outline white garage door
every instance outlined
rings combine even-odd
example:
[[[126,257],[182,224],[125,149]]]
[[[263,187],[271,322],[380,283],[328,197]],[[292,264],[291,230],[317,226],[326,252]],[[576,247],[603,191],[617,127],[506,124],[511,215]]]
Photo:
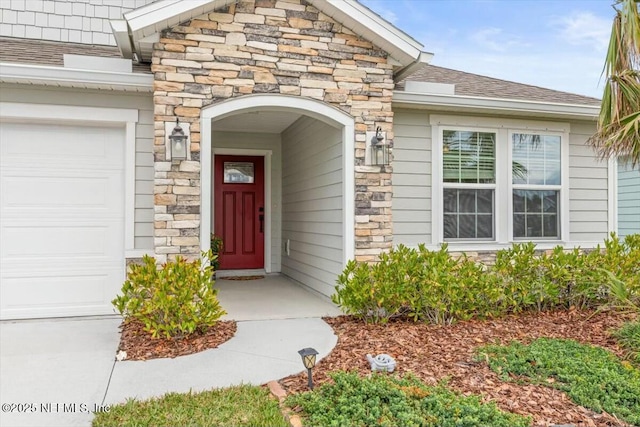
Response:
[[[124,276],[124,129],[118,128],[4,122],[0,127],[0,319],[106,314],[114,312],[110,303],[118,292]]]

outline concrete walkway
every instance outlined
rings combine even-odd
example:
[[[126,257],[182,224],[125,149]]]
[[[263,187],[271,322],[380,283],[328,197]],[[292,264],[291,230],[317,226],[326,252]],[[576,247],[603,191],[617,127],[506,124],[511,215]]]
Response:
[[[227,318],[248,319],[239,321],[236,336],[218,348],[173,359],[115,362],[114,357],[118,345],[120,318],[111,317],[0,322],[0,399],[3,410],[0,414],[0,426],[89,426],[93,417],[92,412],[104,405],[122,402],[129,398],[143,399],[171,392],[197,391],[243,383],[261,384],[300,372],[304,369],[297,351],[305,347],[315,347],[323,358],[335,347],[337,339],[332,330],[319,316],[340,313],[332,304],[280,277],[263,279],[265,285],[260,289],[258,281],[229,281],[230,292],[219,291],[220,300],[229,313]],[[245,291],[250,287],[254,287],[250,300],[263,301],[262,309],[249,303],[243,305],[236,298],[247,301]],[[279,305],[283,310],[285,319],[272,319],[278,312]],[[303,312],[296,311],[303,306]]]

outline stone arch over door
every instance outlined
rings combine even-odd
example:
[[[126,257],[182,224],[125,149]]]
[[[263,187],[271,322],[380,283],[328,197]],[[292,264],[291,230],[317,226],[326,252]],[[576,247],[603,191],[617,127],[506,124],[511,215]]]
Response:
[[[303,115],[322,122],[341,131],[342,137],[342,193],[343,197],[342,216],[342,231],[343,265],[355,256],[355,133],[354,118],[337,108],[317,100],[293,96],[273,94],[256,94],[235,98],[206,107],[201,110],[200,122],[201,142],[200,168],[201,172],[201,214],[200,235],[201,249],[206,251],[209,247],[209,237],[211,230],[211,220],[212,206],[211,187],[207,183],[212,183],[212,148],[211,144],[212,128],[212,122],[230,116],[257,111],[275,111],[285,113],[289,112]]]

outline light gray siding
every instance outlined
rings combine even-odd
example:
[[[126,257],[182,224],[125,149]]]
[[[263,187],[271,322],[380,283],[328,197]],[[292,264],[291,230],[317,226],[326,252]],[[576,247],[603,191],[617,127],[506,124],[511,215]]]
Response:
[[[429,124],[429,115],[425,112],[406,110],[396,110],[394,117],[393,178],[393,217],[394,245],[403,244],[409,246],[415,246],[420,243],[431,243],[431,235],[431,128]]]
[[[303,117],[282,133],[283,170],[282,185],[283,212],[282,217],[282,240],[285,245],[288,240],[290,252],[282,251],[282,272],[296,280],[327,296],[331,295],[338,275],[342,270],[343,249],[342,236],[343,213],[342,178],[342,138],[341,131],[314,119]]]
[[[597,159],[592,148],[586,145],[586,141],[596,130],[595,123],[572,122],[569,140],[569,156],[570,228],[570,242],[601,242],[607,238],[609,226],[608,221],[608,202],[609,198],[608,187],[608,163]]]
[[[271,163],[271,250],[272,257],[271,268],[271,272],[281,272],[282,242],[282,231],[281,227],[282,221],[282,163],[281,138],[280,134],[258,133],[226,132],[218,132],[214,131],[212,134],[212,143],[213,149],[222,148],[250,149],[271,150],[272,154]],[[215,233],[214,219],[212,214],[212,221],[211,228]]]
[[[618,171],[618,232],[620,236],[625,236],[631,234],[640,233],[640,165],[633,169],[629,164],[620,164]]]
[[[63,105],[86,106],[108,108],[118,108],[137,109],[139,113],[139,119],[136,126],[135,205],[135,223],[134,227],[135,249],[153,249],[153,185],[154,171],[153,148],[154,127],[153,116],[153,99],[151,93],[130,93],[81,90],[31,86],[7,85],[1,85],[0,90],[3,102],[12,102]]]

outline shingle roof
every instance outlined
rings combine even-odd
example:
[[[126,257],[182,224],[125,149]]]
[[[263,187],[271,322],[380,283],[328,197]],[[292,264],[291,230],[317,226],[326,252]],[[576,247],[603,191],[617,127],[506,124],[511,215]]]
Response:
[[[600,106],[600,100],[596,98],[544,88],[536,86],[513,82],[441,67],[430,65],[424,65],[423,67],[403,80],[397,83],[396,89],[404,89],[405,81],[414,81],[451,84],[455,84],[455,95],[470,96],[504,99],[512,99],[556,103]]]
[[[56,66],[63,66],[63,55],[68,54],[122,58],[118,47],[91,45],[63,42],[47,41],[32,39],[28,39],[0,37],[0,61],[25,64]],[[150,66],[147,64],[139,64],[133,63],[133,72],[138,73],[150,73]]]

